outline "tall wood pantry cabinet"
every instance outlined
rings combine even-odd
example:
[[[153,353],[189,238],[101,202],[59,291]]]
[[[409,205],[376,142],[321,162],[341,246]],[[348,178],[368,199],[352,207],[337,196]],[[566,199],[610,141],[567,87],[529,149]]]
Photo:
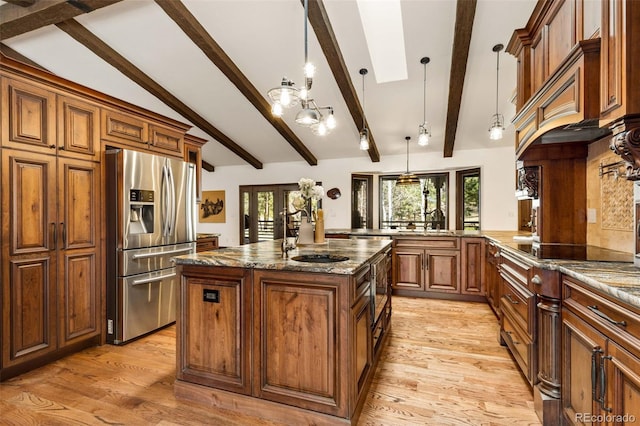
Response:
[[[99,342],[102,327],[100,297],[101,269],[101,177],[99,125],[99,108],[90,102],[17,77],[3,75],[1,81],[2,89],[1,138],[1,243],[2,261],[0,273],[2,278],[2,345],[0,379],[13,376],[32,367],[44,359]]]

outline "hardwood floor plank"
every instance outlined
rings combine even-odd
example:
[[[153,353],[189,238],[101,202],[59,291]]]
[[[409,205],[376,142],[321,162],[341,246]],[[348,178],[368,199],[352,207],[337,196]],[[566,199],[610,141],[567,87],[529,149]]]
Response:
[[[498,344],[498,322],[487,304],[397,297],[393,301],[392,327],[387,347],[382,352],[358,425],[539,425],[533,406],[531,391],[505,348]],[[275,425],[275,422],[174,398],[175,364],[175,329],[174,325],[124,346],[104,346],[91,348],[0,384],[0,423],[10,425],[96,425],[109,424],[132,425]]]

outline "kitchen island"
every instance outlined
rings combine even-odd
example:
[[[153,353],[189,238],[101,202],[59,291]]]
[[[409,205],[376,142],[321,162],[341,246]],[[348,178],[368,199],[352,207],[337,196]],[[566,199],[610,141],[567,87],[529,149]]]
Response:
[[[391,240],[329,240],[325,243],[300,246],[283,257],[281,239],[183,256],[175,258],[180,276],[179,303],[177,318],[177,361],[175,393],[178,398],[196,401],[220,408],[239,411],[287,423],[304,424],[356,424],[360,411],[390,325],[391,305],[389,274]],[[297,260],[299,255],[311,257],[311,262]]]

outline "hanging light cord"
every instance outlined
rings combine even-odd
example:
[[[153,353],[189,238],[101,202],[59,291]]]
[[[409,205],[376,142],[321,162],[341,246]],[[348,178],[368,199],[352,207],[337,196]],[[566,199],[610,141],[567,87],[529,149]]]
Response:
[[[499,77],[499,50],[496,52],[497,56],[497,65],[496,70],[497,68],[496,77],[496,117],[498,114],[498,103]]]
[[[363,104],[362,125],[362,129],[365,129],[365,85],[364,78],[366,73],[365,73],[361,71],[362,77],[362,96]]]
[[[307,27],[308,15],[308,0],[304,0],[304,47],[305,63],[305,67],[308,62],[308,34],[307,36],[308,31]]]
[[[423,97],[423,124],[426,123],[426,71],[426,61],[424,64],[424,82],[423,86],[424,90]]]
[[[409,138],[406,138],[406,174],[409,174],[409,169],[408,165],[409,163],[408,159],[409,153],[408,145],[409,141]]]

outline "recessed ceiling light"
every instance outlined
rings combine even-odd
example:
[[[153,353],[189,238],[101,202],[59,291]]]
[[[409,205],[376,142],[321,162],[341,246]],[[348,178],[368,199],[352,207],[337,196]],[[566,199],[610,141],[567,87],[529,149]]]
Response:
[[[376,80],[379,83],[408,79],[401,7],[400,0],[356,0]]]

